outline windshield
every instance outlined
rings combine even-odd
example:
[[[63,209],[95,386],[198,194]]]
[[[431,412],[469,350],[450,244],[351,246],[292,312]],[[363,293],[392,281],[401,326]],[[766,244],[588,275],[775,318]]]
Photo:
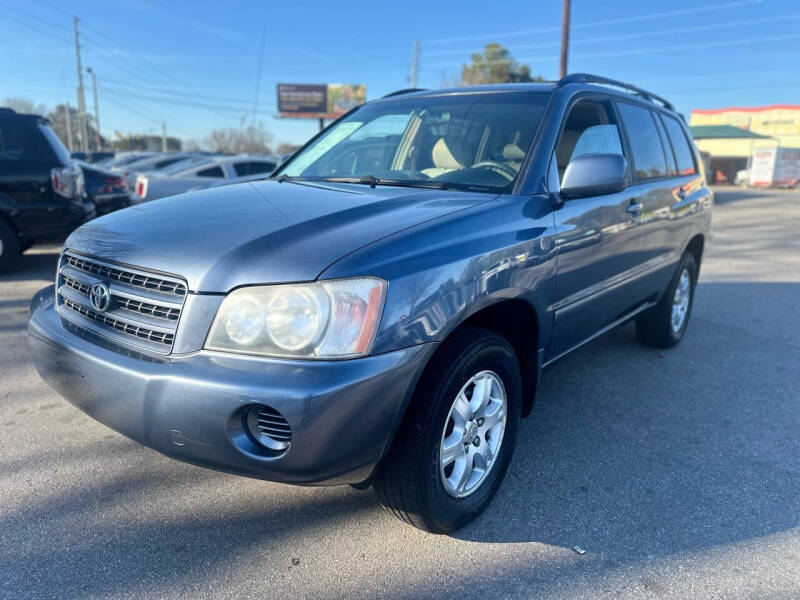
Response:
[[[444,187],[492,192],[507,190],[519,173],[542,115],[548,97],[547,93],[511,92],[507,93],[456,94],[402,98],[365,105],[334,125],[275,174],[303,180],[349,181],[374,185],[384,183]]]

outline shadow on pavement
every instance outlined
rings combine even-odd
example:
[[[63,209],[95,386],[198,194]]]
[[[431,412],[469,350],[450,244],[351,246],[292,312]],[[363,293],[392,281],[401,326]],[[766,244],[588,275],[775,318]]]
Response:
[[[590,553],[577,567],[567,560],[526,562],[524,549],[510,545],[507,560],[494,553],[490,559],[502,572],[504,585],[534,578],[552,592],[572,582],[576,573],[592,569],[593,579],[618,566],[760,537],[798,527],[800,520],[799,444],[800,340],[795,332],[800,321],[800,283],[700,283],[692,322],[681,346],[663,352],[639,346],[631,324],[591,343],[547,369],[533,414],[522,423],[516,453],[505,482],[486,514],[451,538],[433,538],[404,530],[387,537],[384,560],[398,560],[397,538],[414,536],[422,555],[445,543],[448,552],[481,552],[459,541],[507,544],[538,542],[566,549],[578,544]],[[52,453],[27,466],[18,461],[3,463],[2,476],[25,478],[24,469],[38,470],[73,462],[98,475],[54,491],[46,486],[23,511],[6,511],[0,518],[0,582],[17,597],[42,597],[54,590],[63,598],[99,597],[146,591],[163,594],[182,589],[187,593],[218,582],[239,558],[256,551],[288,561],[296,540],[326,538],[326,545],[342,535],[375,536],[374,527],[407,527],[387,516],[385,522],[364,524],[364,516],[375,512],[375,495],[343,488],[275,494],[264,488],[263,498],[250,487],[250,501],[236,498],[237,479],[167,461],[135,446],[120,445],[107,454],[100,442],[73,454]],[[370,595],[374,597],[419,597],[443,594],[432,571],[429,580]],[[464,597],[483,589],[491,597],[495,576],[477,580],[468,572],[447,593]],[[345,597],[369,574],[357,570],[316,596]],[[251,573],[258,583],[288,567],[273,567]],[[136,513],[143,497],[158,498],[142,516]],[[104,472],[97,457],[117,463],[117,471]],[[43,530],[54,533],[42,541],[37,538]],[[123,520],[114,521],[115,511],[125,511]]]
[[[522,423],[514,460],[502,489],[485,516],[455,535],[461,539],[494,543],[537,541],[568,548],[574,545],[617,559],[665,555],[755,538],[797,527],[800,522],[800,477],[796,471],[800,448],[796,435],[800,425],[800,334],[794,332],[800,320],[800,283],[759,284],[701,283],[692,322],[682,345],[664,352],[640,347],[631,324],[561,360],[544,373],[542,391],[530,418]],[[755,334],[748,331],[734,315],[758,305],[752,324]],[[790,324],[792,333],[782,335],[770,330],[784,328]],[[775,322],[758,321],[774,313]]]
[[[36,252],[23,254],[20,258],[18,264],[10,271],[0,275],[0,282],[7,281],[11,281],[54,280],[56,271],[59,252]]]
[[[741,188],[732,187],[728,188],[714,188],[714,204],[723,204],[745,200],[751,200],[757,198],[776,197],[775,190],[762,190],[750,188]]]

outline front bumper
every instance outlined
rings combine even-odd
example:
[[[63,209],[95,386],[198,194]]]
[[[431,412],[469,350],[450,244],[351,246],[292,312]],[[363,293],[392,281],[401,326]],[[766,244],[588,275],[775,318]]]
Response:
[[[97,420],[132,439],[172,457],[198,465],[257,478],[299,484],[327,484],[358,483],[368,479],[390,443],[417,380],[433,348],[431,343],[385,354],[346,361],[305,361],[256,358],[203,351],[187,356],[156,359],[114,349],[101,339],[94,339],[62,322],[55,309],[52,285],[39,292],[32,301],[29,331],[35,365],[42,378],[67,400]],[[281,412],[292,428],[292,443],[281,455],[261,450],[247,433],[243,416],[251,405],[264,403]]]

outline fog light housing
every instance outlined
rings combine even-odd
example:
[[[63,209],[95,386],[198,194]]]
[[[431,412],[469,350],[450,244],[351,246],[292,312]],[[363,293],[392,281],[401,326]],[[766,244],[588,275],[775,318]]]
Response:
[[[274,452],[280,452],[285,450],[289,447],[292,437],[291,427],[281,413],[269,406],[259,404],[251,407],[248,411],[246,417],[247,428],[253,439],[260,445]]]

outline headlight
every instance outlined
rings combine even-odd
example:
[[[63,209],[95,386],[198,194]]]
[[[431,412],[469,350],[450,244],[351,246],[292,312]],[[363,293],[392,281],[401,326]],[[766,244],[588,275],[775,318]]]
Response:
[[[383,307],[387,282],[376,278],[353,278],[309,283],[246,287],[235,290],[224,299],[217,313],[205,345],[207,349],[271,356],[325,359],[363,356],[371,350]]]

